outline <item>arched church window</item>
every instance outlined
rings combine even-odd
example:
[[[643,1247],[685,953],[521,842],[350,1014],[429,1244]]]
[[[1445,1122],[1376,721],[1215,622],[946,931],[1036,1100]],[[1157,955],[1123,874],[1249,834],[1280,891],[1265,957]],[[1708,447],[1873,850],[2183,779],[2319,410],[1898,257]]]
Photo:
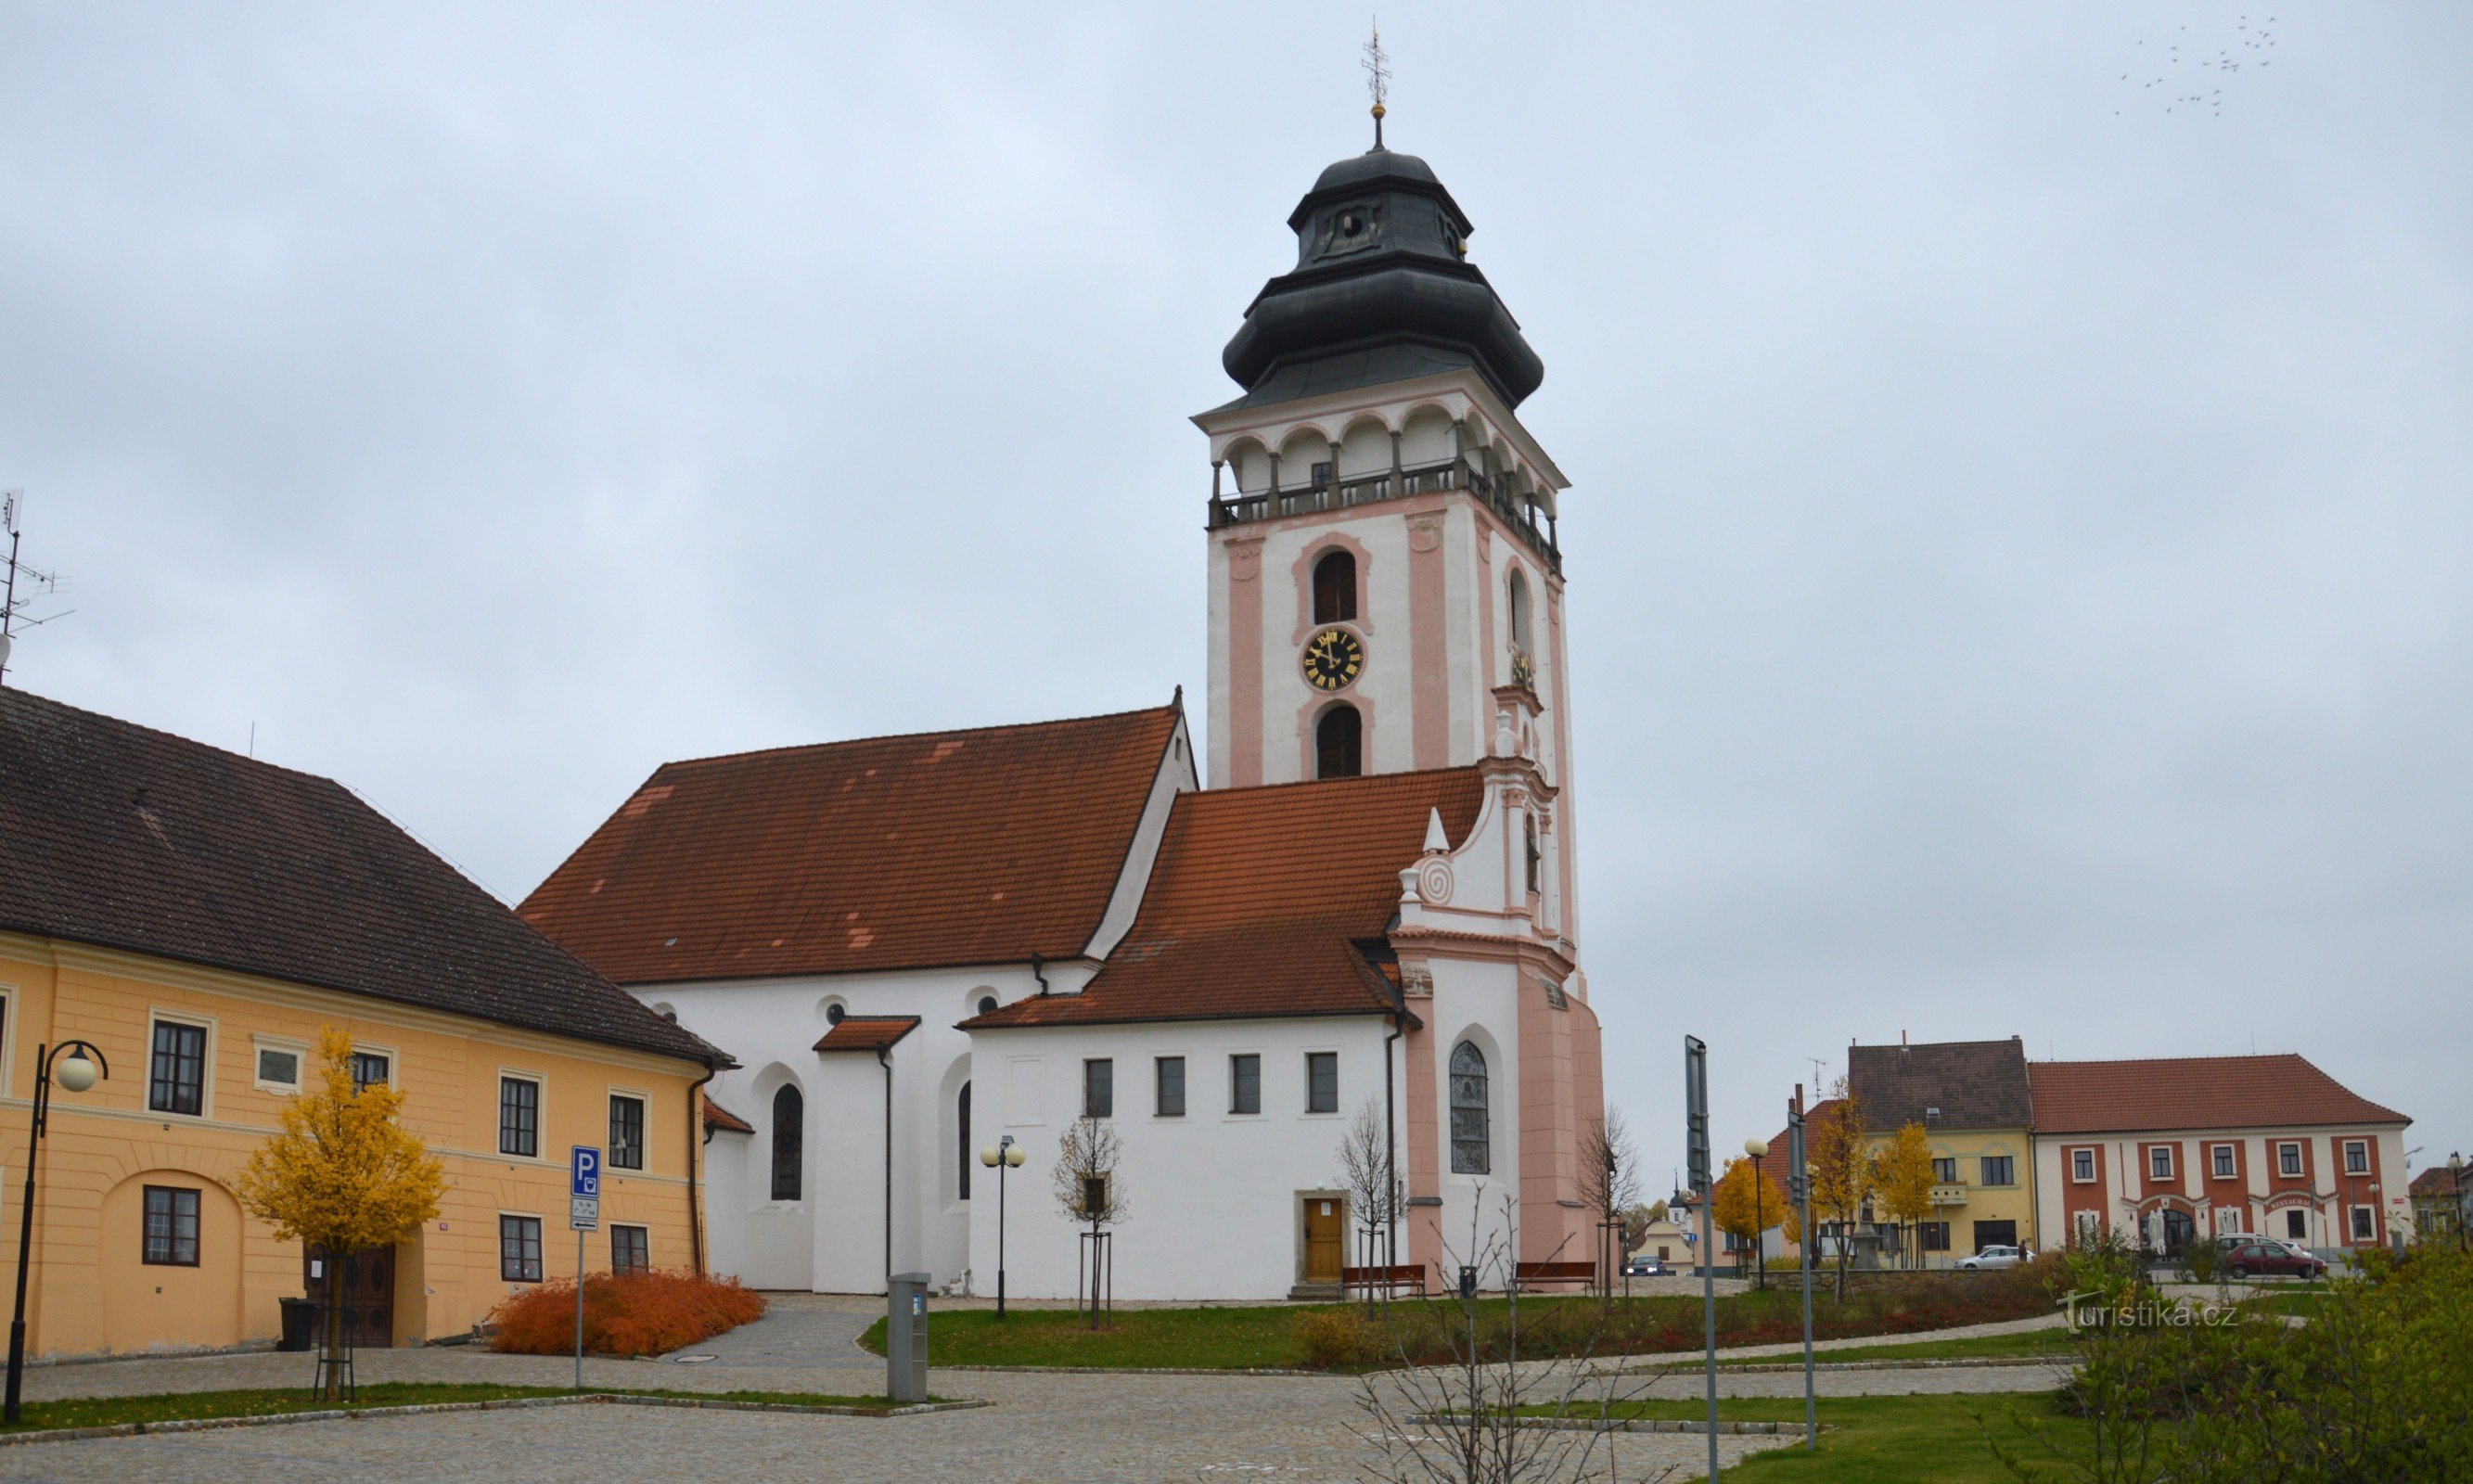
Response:
[[[1312,591],[1313,622],[1318,624],[1350,621],[1357,619],[1357,565],[1353,555],[1343,550],[1334,550],[1321,557],[1312,567]]]
[[[1535,817],[1531,815],[1524,818],[1525,832],[1526,891],[1533,894],[1542,892],[1542,855]]]
[[[1533,656],[1531,603],[1528,586],[1523,573],[1515,567],[1508,576],[1507,585],[1510,643],[1522,653]]]
[[[994,994],[981,995],[977,1002],[977,1014],[984,1016],[994,1014],[999,1007],[997,998]]]
[[[797,1087],[786,1084],[778,1090],[772,1103],[771,1198],[776,1201],[796,1201],[802,1198],[804,1130],[804,1098]]]
[[[966,1081],[960,1089],[957,1099],[957,1145],[958,1199],[965,1202],[971,1199],[972,1169],[974,1160],[972,1144],[972,1084]]]
[[[1450,1065],[1451,1132],[1452,1142],[1451,1166],[1453,1173],[1490,1174],[1490,1118],[1487,1065],[1481,1051],[1472,1042],[1464,1040],[1453,1049]]]
[[[1341,702],[1328,708],[1317,721],[1315,731],[1316,756],[1316,778],[1354,778],[1362,774],[1362,717],[1354,706]]]

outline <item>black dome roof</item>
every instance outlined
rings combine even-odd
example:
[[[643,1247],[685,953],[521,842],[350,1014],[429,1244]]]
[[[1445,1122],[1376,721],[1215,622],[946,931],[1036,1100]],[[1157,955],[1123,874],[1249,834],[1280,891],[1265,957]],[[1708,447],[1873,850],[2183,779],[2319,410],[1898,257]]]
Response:
[[[1223,354],[1223,367],[1247,392],[1232,405],[1261,404],[1465,367],[1475,371],[1515,408],[1542,382],[1545,368],[1482,274],[1464,260],[1470,222],[1425,160],[1379,148],[1328,166],[1287,220],[1300,244],[1296,268],[1265,284]]]

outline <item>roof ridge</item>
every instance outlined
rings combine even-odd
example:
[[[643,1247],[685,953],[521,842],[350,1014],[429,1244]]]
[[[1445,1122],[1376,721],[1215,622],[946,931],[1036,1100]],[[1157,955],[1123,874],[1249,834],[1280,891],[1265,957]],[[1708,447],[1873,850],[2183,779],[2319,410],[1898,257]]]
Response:
[[[2162,1063],[2217,1062],[2221,1063],[2295,1060],[2318,1069],[2304,1054],[2293,1052],[2261,1052],[2233,1054],[2087,1059],[2062,1059],[2029,1060],[2029,1066],[2084,1066],[2139,1065]]]
[[[139,722],[70,704],[16,685],[0,686],[0,697],[20,699],[89,718],[120,729],[146,733],[187,749],[217,754],[249,766],[324,783],[351,794],[352,790],[333,776],[282,765]]]
[[[933,729],[818,742],[787,744],[695,757],[668,759],[657,765],[647,783],[668,768],[725,762],[774,754],[812,752],[875,743],[980,735],[1151,715],[1175,716],[1180,708],[1174,704],[1088,715],[955,729]]]

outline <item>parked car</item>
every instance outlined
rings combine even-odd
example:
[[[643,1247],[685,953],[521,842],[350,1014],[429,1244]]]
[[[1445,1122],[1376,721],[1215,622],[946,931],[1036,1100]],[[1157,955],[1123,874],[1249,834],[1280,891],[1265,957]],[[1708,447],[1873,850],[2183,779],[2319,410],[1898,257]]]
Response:
[[[2244,1280],[2253,1276],[2283,1275],[2315,1278],[2325,1273],[2326,1264],[2313,1255],[2296,1252],[2285,1243],[2255,1239],[2231,1249],[2225,1256],[2225,1272],[2231,1279]]]
[[[1989,1245],[1975,1254],[1959,1260],[1957,1266],[1965,1270],[2008,1268],[2032,1257],[2030,1254],[2018,1247],[2003,1245]]]
[[[2270,1239],[2270,1245],[2282,1246],[2298,1257],[2306,1258],[2319,1262],[2322,1273],[2328,1265],[2307,1247],[2298,1241]]]
[[[1627,1262],[1623,1270],[1623,1277],[1645,1277],[1671,1276],[1675,1270],[1662,1260],[1654,1257],[1634,1257]]]

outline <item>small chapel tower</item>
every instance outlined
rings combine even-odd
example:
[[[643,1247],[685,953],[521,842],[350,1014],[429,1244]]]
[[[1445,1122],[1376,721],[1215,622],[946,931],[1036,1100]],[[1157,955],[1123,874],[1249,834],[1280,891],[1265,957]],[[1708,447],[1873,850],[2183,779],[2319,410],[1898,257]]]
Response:
[[[1299,244],[1295,268],[1264,285],[1222,357],[1244,395],[1193,419],[1209,435],[1211,461],[1209,784],[1222,787],[1460,766],[1507,755],[1530,758],[1543,779],[1531,871],[1565,909],[1555,915],[1571,937],[1571,730],[1557,503],[1566,479],[1514,413],[1543,380],[1544,366],[1481,272],[1468,260],[1469,219],[1424,160],[1381,147],[1328,167],[1287,219]]]

